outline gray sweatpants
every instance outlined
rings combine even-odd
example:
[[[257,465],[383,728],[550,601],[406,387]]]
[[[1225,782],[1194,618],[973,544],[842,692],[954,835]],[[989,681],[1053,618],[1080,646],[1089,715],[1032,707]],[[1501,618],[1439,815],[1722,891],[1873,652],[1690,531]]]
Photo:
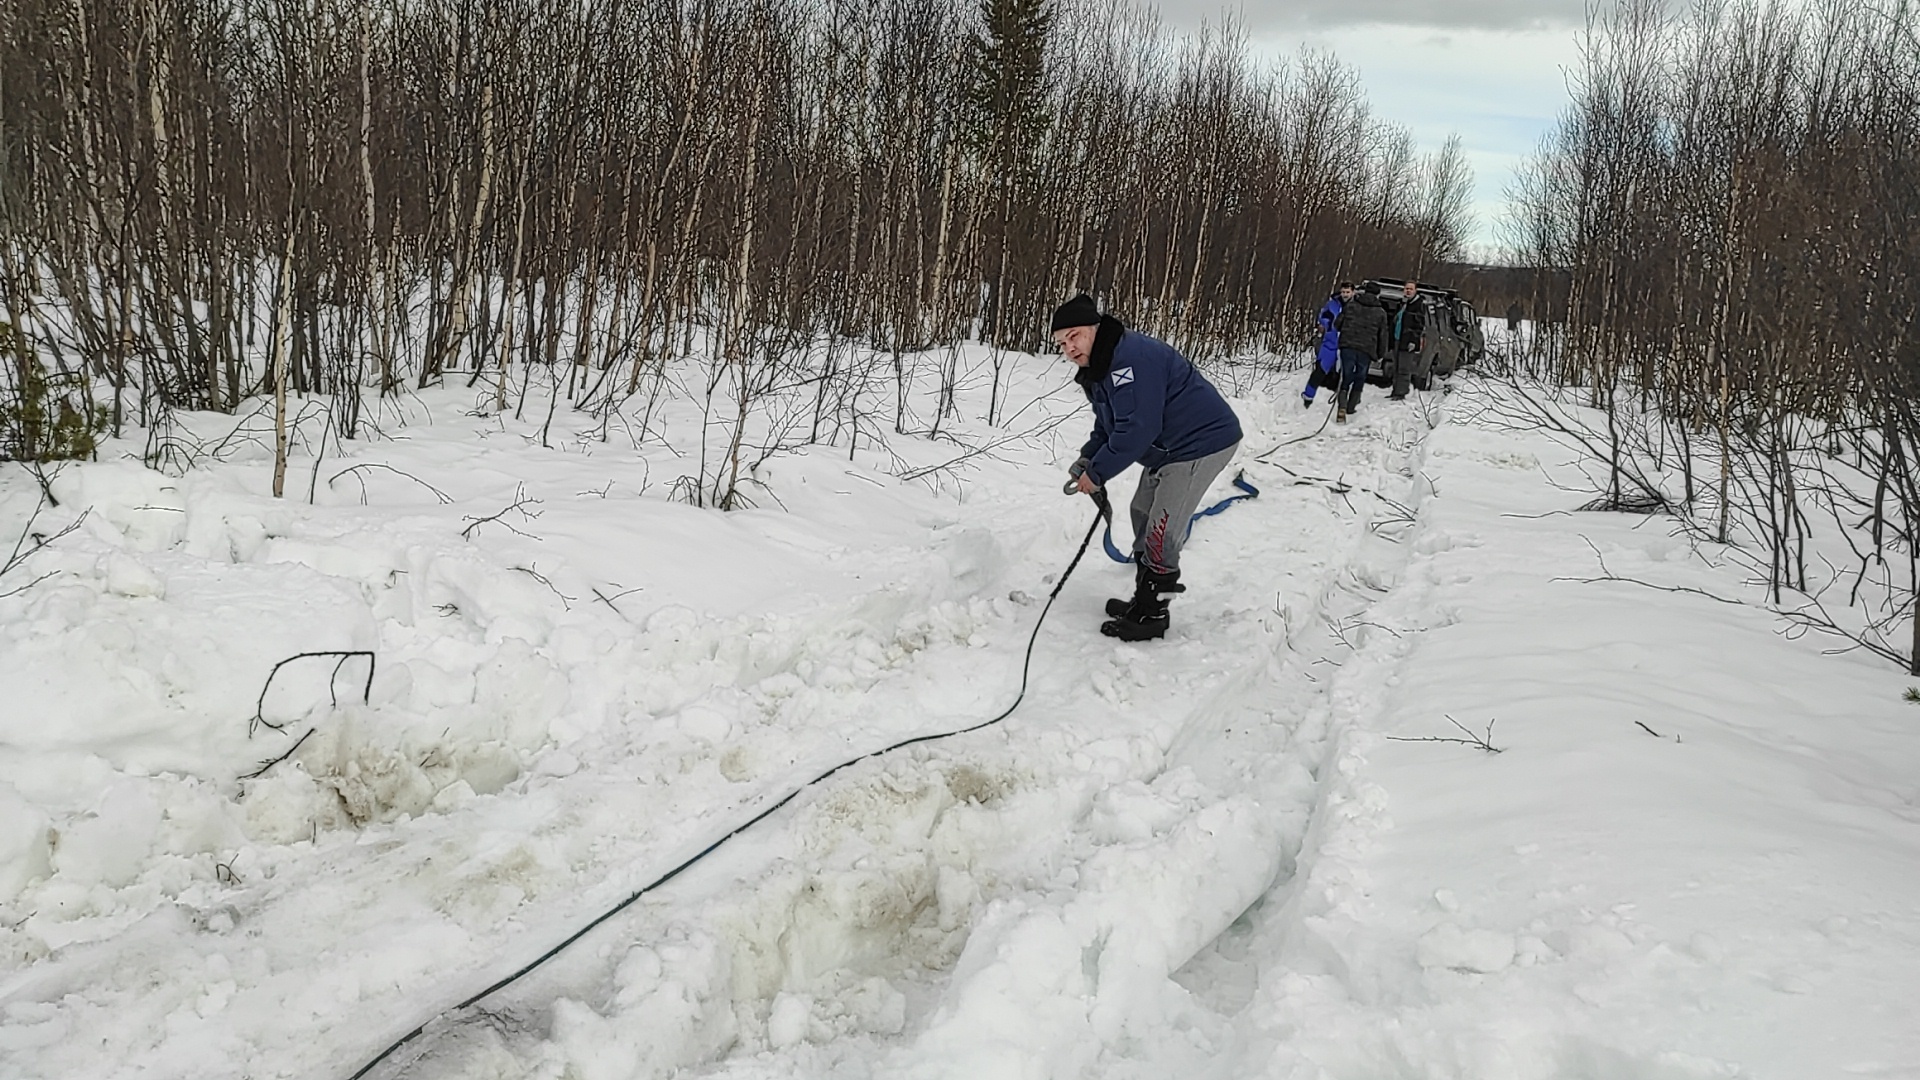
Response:
[[[1157,573],[1170,573],[1179,570],[1179,555],[1188,537],[1191,519],[1210,485],[1231,459],[1238,447],[1237,441],[1233,446],[1197,460],[1171,463],[1144,472],[1130,508],[1135,537],[1132,552],[1135,560]]]

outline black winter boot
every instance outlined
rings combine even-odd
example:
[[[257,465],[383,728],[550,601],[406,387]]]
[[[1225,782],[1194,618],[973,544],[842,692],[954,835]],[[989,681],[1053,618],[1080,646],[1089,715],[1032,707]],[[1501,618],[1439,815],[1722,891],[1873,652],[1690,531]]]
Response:
[[[1105,610],[1108,616],[1115,619],[1124,618],[1131,609],[1133,605],[1145,592],[1144,578],[1147,570],[1144,564],[1136,562],[1135,587],[1134,597],[1129,599],[1109,598],[1105,604]]]
[[[1105,635],[1127,641],[1144,641],[1163,637],[1169,626],[1168,605],[1169,597],[1186,589],[1178,583],[1179,572],[1155,573],[1142,566],[1136,595],[1125,611],[1102,625],[1101,632]]]

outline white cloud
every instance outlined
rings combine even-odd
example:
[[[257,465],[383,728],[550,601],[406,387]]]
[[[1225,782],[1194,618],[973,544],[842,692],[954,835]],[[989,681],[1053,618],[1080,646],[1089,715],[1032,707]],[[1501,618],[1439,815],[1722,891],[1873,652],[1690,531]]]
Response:
[[[1578,31],[1573,28],[1521,30],[1462,29],[1442,31],[1415,25],[1373,26],[1346,25],[1308,31],[1255,33],[1250,43],[1257,54],[1286,58],[1306,47],[1331,53],[1358,72],[1374,115],[1407,128],[1423,151],[1435,150],[1456,131],[1474,174],[1475,247],[1491,247],[1516,169],[1530,156],[1568,102],[1567,73],[1579,63]]]
[[[1203,22],[1218,23],[1223,14],[1232,13],[1251,33],[1288,32],[1367,25],[1461,29],[1481,29],[1531,32],[1568,30],[1585,24],[1586,0],[1336,0],[1248,0],[1237,4],[1220,0],[1164,0],[1157,6],[1170,26],[1191,27]]]

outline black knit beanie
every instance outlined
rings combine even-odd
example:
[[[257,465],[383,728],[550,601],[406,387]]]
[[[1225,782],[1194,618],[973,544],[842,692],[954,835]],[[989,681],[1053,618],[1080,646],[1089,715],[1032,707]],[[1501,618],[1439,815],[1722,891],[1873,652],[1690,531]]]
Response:
[[[1082,293],[1074,297],[1056,309],[1051,319],[1050,333],[1073,327],[1096,325],[1100,322],[1100,315],[1095,302],[1089,295]]]

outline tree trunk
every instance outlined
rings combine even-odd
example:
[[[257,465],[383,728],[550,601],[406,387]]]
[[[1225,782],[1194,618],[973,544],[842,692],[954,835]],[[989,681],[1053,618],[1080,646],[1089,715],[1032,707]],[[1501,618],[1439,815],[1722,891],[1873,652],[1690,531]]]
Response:
[[[292,315],[292,260],[294,244],[294,231],[290,222],[277,278],[270,366],[272,377],[275,411],[275,456],[272,489],[274,498],[283,498],[288,446],[286,397],[289,358],[288,337]]]

